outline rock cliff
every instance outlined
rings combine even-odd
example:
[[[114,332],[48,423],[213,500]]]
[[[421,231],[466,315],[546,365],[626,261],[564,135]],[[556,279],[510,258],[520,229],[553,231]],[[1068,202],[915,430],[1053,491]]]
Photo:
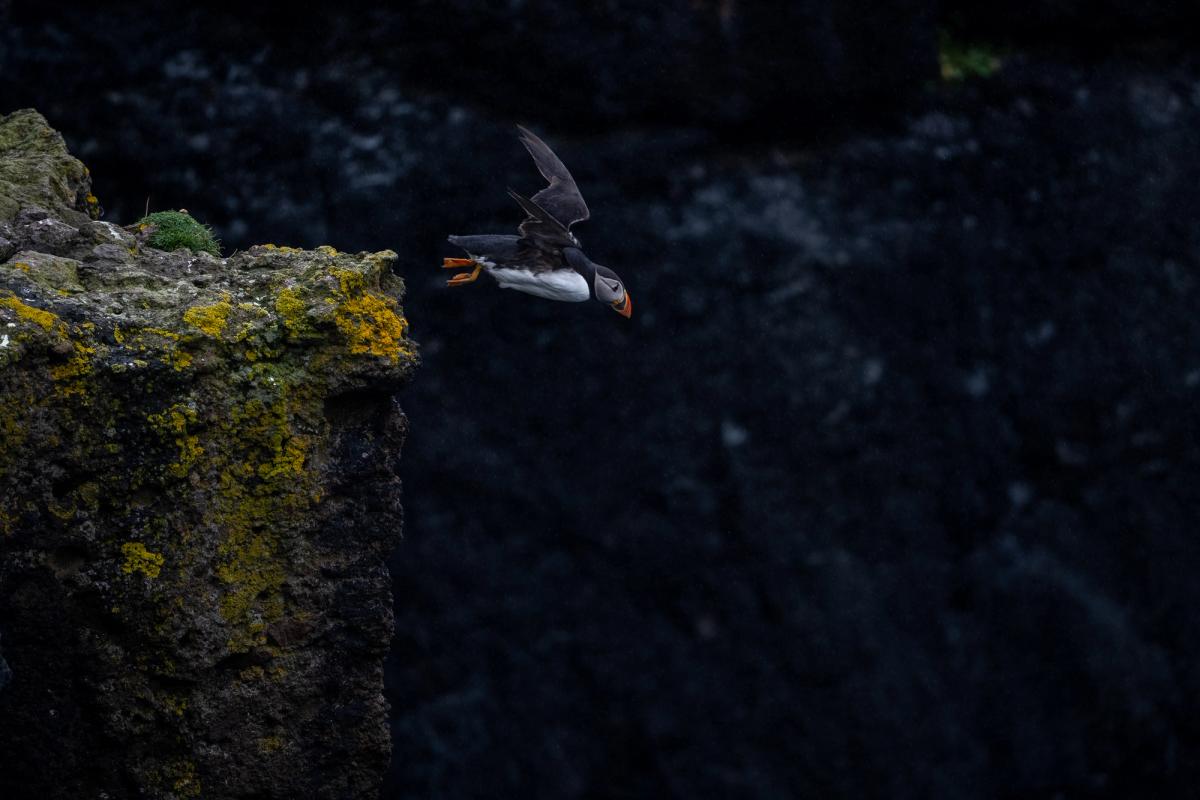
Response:
[[[11,678],[0,689],[1,795],[53,797],[362,797],[375,795],[389,756],[382,669],[393,625],[385,558],[400,538],[398,461],[407,423],[393,396],[417,364],[389,251],[351,254],[263,245],[226,257],[149,248],[147,226],[120,227],[101,220],[88,171],[38,113],[22,110],[0,119],[0,633]]]

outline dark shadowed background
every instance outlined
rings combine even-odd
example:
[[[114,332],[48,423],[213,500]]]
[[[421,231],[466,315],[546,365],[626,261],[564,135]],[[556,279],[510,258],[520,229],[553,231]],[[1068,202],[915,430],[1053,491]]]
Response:
[[[981,4],[901,0],[515,2],[489,5],[450,0],[383,12],[254,4],[218,10],[126,3],[0,3],[0,113],[36,106],[89,166],[109,220],[127,225],[144,211],[184,207],[216,228],[228,251],[258,243],[396,250],[424,366],[400,399],[412,425],[403,465],[406,544],[393,557],[397,630],[388,672],[395,744],[386,798],[560,797],[565,798],[1105,798],[1194,796],[1200,776],[1200,415],[1200,64],[1195,3],[1049,0]],[[508,232],[521,217],[503,190],[536,191],[540,178],[513,134],[519,121],[549,140],[575,174],[594,216],[577,230],[590,256],[623,276],[636,304],[631,322],[596,304],[557,304],[501,291],[488,281],[449,291],[439,266],[448,233]]]

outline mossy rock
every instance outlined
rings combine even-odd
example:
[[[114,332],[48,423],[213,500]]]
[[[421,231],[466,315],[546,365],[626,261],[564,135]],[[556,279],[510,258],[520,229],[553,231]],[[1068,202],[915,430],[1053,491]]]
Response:
[[[91,176],[84,164],[69,154],[62,136],[50,127],[43,116],[31,109],[22,109],[0,118],[0,179],[0,223],[11,221],[22,208],[33,207],[49,209],[59,219],[72,224],[81,224],[99,215],[99,204],[91,190]]]
[[[407,424],[393,398],[418,362],[400,301],[403,290],[393,251],[355,254],[262,245],[222,260],[201,236],[173,251],[151,241],[155,233],[208,231],[182,212],[162,212],[129,229],[92,220],[67,204],[76,170],[61,140],[35,114],[0,118],[0,141],[20,144],[0,151],[0,175],[26,182],[4,195],[20,207],[0,228],[9,250],[0,256],[0,618],[12,680],[0,693],[0,751],[7,754],[0,795],[186,797],[377,797],[390,750],[381,670],[391,635],[391,588],[384,562],[400,537],[397,464]]]

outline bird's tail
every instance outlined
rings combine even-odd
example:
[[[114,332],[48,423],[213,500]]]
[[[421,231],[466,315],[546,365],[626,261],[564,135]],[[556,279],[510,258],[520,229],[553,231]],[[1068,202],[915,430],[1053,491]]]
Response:
[[[515,249],[519,236],[505,235],[483,234],[485,235],[451,235],[447,237],[449,243],[458,247],[473,255],[505,254]]]

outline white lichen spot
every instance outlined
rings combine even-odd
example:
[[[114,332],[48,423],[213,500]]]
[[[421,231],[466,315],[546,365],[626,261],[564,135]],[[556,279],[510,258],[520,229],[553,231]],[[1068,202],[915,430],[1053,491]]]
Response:
[[[5,335],[0,336],[0,348],[6,348],[9,344],[10,340],[8,334],[3,334]]]
[[[117,241],[122,241],[122,236],[117,228],[113,223],[102,221],[98,223],[105,232],[112,238]]]

